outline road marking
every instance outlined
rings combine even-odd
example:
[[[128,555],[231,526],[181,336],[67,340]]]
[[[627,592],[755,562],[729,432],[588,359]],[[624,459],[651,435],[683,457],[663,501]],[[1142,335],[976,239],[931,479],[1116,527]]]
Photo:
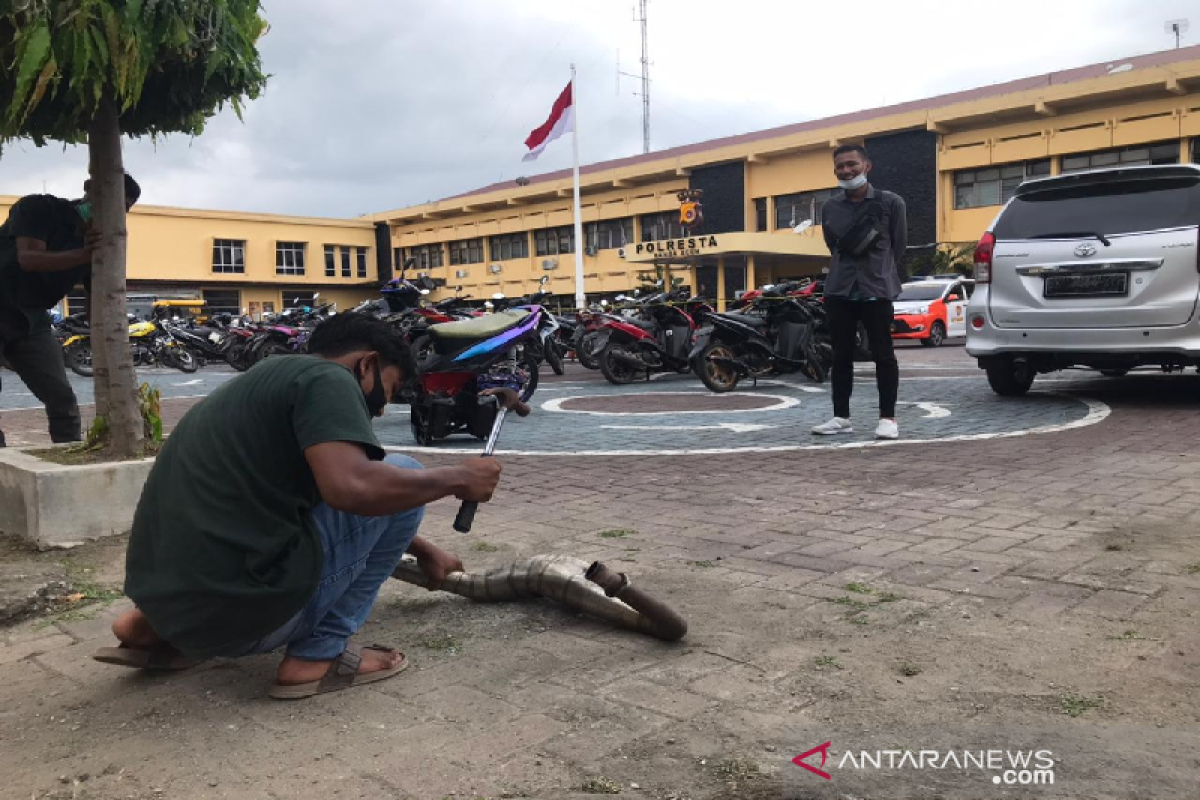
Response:
[[[854,441],[840,444],[755,446],[684,449],[608,450],[551,451],[510,449],[496,450],[497,455],[550,457],[568,456],[599,457],[707,455],[743,454],[773,452],[789,452],[922,445],[966,441],[978,441],[1061,432],[1098,424],[1111,415],[1111,408],[1103,402],[1084,397],[1075,397],[1057,392],[1034,392],[1033,395],[1060,397],[1077,401],[1088,408],[1086,415],[1080,419],[1064,423],[1056,423],[1023,430],[914,439]],[[384,446],[387,452],[430,452],[433,448],[413,446]],[[453,452],[457,449],[441,452]]]
[[[695,431],[710,430],[726,430],[736,433],[745,433],[771,429],[779,426],[762,424],[736,423],[721,423],[711,426],[700,425],[694,426],[672,426],[668,425],[658,426],[612,425],[602,425],[600,429],[631,430]]]
[[[772,398],[777,401],[772,405],[760,408],[748,409],[728,409],[704,411],[630,412],[611,412],[578,410],[562,408],[563,404],[569,401],[600,398],[628,396],[626,395],[582,395],[551,399],[539,406],[545,411],[563,413],[572,413],[602,416],[635,417],[675,416],[685,414],[722,414],[776,411],[797,406],[801,403],[798,398],[766,393],[752,395],[755,397]],[[681,392],[653,392],[649,396],[658,396],[677,395],[695,397],[695,391]]]
[[[203,383],[202,379],[195,379],[189,381],[173,383],[171,385],[175,387],[180,387],[196,385]]]
[[[897,405],[911,405],[927,412],[922,418],[929,419],[939,419],[951,416],[951,411],[938,403],[928,402],[898,401]]]

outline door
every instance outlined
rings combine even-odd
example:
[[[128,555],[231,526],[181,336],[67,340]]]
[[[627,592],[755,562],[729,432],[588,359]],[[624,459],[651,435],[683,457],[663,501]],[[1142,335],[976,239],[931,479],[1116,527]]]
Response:
[[[947,332],[950,337],[966,336],[966,298],[964,287],[960,284],[954,284],[947,292],[943,299],[947,314]]]

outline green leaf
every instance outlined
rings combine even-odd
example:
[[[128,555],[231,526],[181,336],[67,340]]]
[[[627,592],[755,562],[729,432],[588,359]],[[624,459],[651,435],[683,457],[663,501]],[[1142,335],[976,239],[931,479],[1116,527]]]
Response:
[[[20,58],[20,65],[17,76],[16,89],[9,108],[8,117],[19,123],[25,120],[36,104],[24,102],[34,87],[32,82],[42,69],[50,53],[50,30],[44,23],[33,29],[25,38]],[[18,113],[20,109],[24,109],[23,113]]]

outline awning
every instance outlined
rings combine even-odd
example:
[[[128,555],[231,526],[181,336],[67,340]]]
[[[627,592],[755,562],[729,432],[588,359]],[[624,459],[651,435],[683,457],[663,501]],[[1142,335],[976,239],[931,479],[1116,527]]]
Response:
[[[800,234],[792,233],[740,232],[713,234],[699,234],[677,239],[638,243],[624,247],[624,257],[627,262],[639,264],[693,264],[700,260],[731,256],[818,258],[829,259],[829,252],[819,228],[813,227]]]

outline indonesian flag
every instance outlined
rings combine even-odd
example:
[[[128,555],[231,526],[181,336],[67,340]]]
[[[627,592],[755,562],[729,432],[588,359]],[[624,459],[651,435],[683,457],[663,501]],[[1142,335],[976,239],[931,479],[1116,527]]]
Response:
[[[536,159],[550,142],[558,138],[566,132],[574,130],[574,112],[572,92],[572,84],[568,83],[556,100],[547,121],[531,132],[524,144],[530,151],[523,157],[523,161],[531,161]]]

